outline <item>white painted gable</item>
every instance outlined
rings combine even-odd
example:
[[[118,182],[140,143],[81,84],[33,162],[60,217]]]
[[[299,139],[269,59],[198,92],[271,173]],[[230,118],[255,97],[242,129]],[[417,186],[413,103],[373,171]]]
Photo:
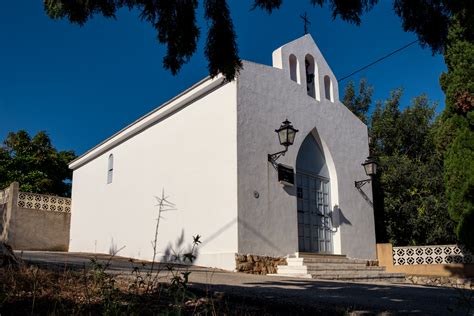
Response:
[[[333,102],[339,101],[339,92],[337,79],[320,51],[311,35],[308,34],[304,36],[286,44],[275,50],[272,55],[273,63],[273,67],[284,70],[289,78],[298,83],[303,85],[307,84],[307,64],[309,69],[309,73],[314,75],[314,79],[315,91],[314,95],[315,99],[319,101],[326,96],[326,90],[328,90],[329,99]]]

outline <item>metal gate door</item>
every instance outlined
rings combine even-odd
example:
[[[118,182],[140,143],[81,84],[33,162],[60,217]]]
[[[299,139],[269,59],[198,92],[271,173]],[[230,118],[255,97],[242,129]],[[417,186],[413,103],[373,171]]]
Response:
[[[329,179],[297,171],[296,175],[297,193],[298,238],[299,246],[299,251],[304,252],[313,252],[332,253],[332,227],[330,210],[329,191]]]

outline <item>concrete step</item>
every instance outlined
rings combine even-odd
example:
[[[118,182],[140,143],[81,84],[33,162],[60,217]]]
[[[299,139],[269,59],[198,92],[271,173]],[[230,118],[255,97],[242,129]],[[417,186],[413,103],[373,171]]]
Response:
[[[359,262],[353,263],[355,262],[310,262],[287,260],[287,264],[290,266],[302,266],[302,265],[318,267],[336,267],[343,268],[360,267],[362,268],[367,266],[365,262]]]
[[[283,273],[277,273],[275,274],[267,274],[267,276],[271,276],[286,277],[302,278],[306,278],[311,279],[313,278],[311,274],[307,274],[301,273],[302,274],[292,273],[287,273],[289,274]]]
[[[295,255],[296,258],[317,258],[336,259],[343,259],[348,257],[345,255],[332,254],[316,253],[300,252],[296,252]]]
[[[384,274],[385,273],[384,271],[376,270],[336,270],[328,271],[330,270],[322,271],[312,271],[308,269],[308,273],[312,275],[312,276],[316,278],[323,277],[339,276],[358,277],[372,276]]]
[[[294,268],[286,266],[278,266],[277,273],[272,275],[279,276],[309,278],[325,280],[354,281],[352,282],[368,282],[372,281],[383,282],[396,282],[403,283],[405,280],[405,275],[398,273],[387,273],[382,270],[344,270],[322,271],[315,272],[310,270],[306,270],[306,267]]]
[[[385,271],[385,267],[365,266],[341,266],[343,267],[337,266],[314,266],[308,265],[306,266],[309,272],[310,271],[316,271],[314,272],[321,271]]]
[[[367,266],[367,260],[347,258],[345,255],[339,255],[308,253],[294,253],[296,254],[287,258],[287,265],[277,267],[277,275],[281,276],[302,277],[307,278],[310,276],[316,279],[361,282],[398,282],[403,283],[405,280],[405,274],[390,273],[386,273],[384,267],[371,266]]]
[[[347,281],[360,282],[380,282],[401,283],[405,283],[405,274],[401,273],[378,273],[380,274],[363,275],[365,274],[355,275],[336,275],[320,276],[311,274],[314,279],[329,280]]]
[[[305,266],[294,266],[280,265],[278,266],[277,267],[277,272],[278,274],[282,273],[289,274],[307,274],[308,272],[308,268]]]
[[[352,267],[346,268],[332,267],[326,268],[322,267],[300,266],[294,266],[282,265],[277,267],[277,272],[294,273],[299,273],[324,274],[345,274],[354,273],[352,274],[361,273],[379,273],[384,272],[384,267]]]
[[[287,260],[288,264],[293,263],[306,264],[319,263],[323,263],[327,264],[331,263],[338,264],[356,264],[365,265],[367,264],[367,260],[359,259],[337,258],[318,258],[314,257],[316,258],[287,258]]]
[[[316,269],[357,269],[376,268],[380,268],[382,267],[374,266],[367,266],[366,263],[353,263],[347,262],[343,263],[343,262],[330,263],[312,262],[308,262],[287,260],[287,265],[295,267],[296,266],[305,266],[310,267]]]

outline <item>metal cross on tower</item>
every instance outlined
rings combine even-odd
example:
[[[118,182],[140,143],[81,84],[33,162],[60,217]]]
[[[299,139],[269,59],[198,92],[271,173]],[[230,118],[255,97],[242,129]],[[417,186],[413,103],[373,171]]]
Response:
[[[304,33],[305,35],[308,34],[308,25],[311,25],[311,23],[308,19],[307,14],[307,12],[305,12],[304,15],[305,16],[301,15],[300,14],[300,18],[303,19],[304,23]]]

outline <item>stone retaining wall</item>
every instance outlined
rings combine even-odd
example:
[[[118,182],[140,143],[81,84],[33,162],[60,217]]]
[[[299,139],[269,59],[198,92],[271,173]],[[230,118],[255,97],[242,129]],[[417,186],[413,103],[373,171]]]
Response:
[[[287,265],[286,257],[275,257],[255,255],[247,254],[248,255],[239,254],[235,254],[236,266],[236,271],[241,272],[252,274],[257,274],[264,275],[268,274],[277,273],[277,265]]]
[[[423,276],[414,276],[408,275],[410,276],[406,276],[407,283],[412,284],[433,286],[446,287],[452,287],[470,289],[474,289],[474,279],[470,278],[443,277]]]

